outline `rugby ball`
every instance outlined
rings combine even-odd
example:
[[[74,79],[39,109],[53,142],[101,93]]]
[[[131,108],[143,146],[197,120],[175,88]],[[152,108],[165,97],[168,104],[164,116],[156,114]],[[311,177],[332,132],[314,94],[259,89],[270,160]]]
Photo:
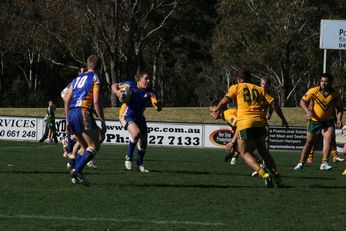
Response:
[[[131,99],[132,93],[131,89],[129,88],[131,87],[125,87],[120,90],[122,95],[123,96],[119,99],[121,103],[129,103]]]
[[[61,98],[64,99],[69,89],[68,87],[67,87],[63,89],[61,93]]]

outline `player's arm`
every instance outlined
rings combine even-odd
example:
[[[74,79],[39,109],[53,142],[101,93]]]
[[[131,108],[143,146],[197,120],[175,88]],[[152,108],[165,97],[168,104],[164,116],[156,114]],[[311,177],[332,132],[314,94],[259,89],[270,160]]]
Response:
[[[282,125],[287,128],[289,127],[288,123],[281,109],[281,108],[276,100],[274,100],[271,104],[271,106],[273,109],[277,114],[280,118],[282,122]]]
[[[309,104],[312,99],[312,95],[309,90],[305,95],[301,98],[300,103],[301,108],[305,111],[308,119],[311,119],[312,115],[313,117],[313,113],[312,109],[309,108],[310,104]]]
[[[119,98],[123,97],[122,96],[122,93],[121,93],[119,85],[115,83],[116,84],[113,84],[111,88],[112,88],[112,93],[114,94]]]
[[[226,152],[229,153],[233,153],[235,151],[236,147],[235,148],[237,141],[237,137],[236,128],[234,131],[234,135],[230,141],[230,142],[226,144]]]
[[[237,85],[232,85],[229,89],[227,93],[220,101],[216,107],[215,110],[219,110],[219,111],[223,109],[227,108],[227,106],[231,101],[232,103],[232,99],[235,99],[237,91]]]
[[[215,109],[216,111],[220,111],[225,108],[226,108],[226,107],[232,100],[232,99],[226,96],[223,98],[222,98],[218,104]]]
[[[157,99],[156,94],[153,93],[151,97],[151,103],[154,108],[158,111],[162,111],[162,106],[163,108],[162,102]]]
[[[72,86],[70,86],[70,87],[67,91],[63,99],[64,101],[64,112],[66,119],[66,130],[69,130],[68,117],[68,111],[72,95]]]
[[[94,108],[97,116],[101,122],[101,132],[104,133],[106,132],[106,128],[104,114],[101,100],[100,93],[100,86],[98,83],[94,83],[93,92],[93,98]]]
[[[122,91],[120,90],[126,87],[130,87],[130,85],[128,84],[116,83],[114,84],[113,84],[111,88],[112,88],[112,93],[116,95],[119,99],[121,102],[123,98],[123,96],[124,96]]]
[[[342,126],[343,109],[343,108],[341,105],[341,107],[337,107],[336,110],[336,126],[337,128],[341,128]]]

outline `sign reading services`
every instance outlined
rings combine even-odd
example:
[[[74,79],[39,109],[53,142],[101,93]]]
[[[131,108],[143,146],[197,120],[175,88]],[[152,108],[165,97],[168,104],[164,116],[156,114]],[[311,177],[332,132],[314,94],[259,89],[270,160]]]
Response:
[[[37,138],[37,120],[36,118],[14,117],[2,117],[4,116],[0,117],[0,139],[9,140],[36,140]]]

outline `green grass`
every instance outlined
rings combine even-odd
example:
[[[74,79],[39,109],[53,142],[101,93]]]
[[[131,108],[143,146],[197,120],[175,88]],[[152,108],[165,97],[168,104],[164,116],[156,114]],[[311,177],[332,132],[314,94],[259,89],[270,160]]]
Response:
[[[261,179],[250,177],[251,170],[240,160],[236,166],[227,165],[223,161],[224,151],[220,149],[197,149],[148,147],[145,166],[152,171],[146,175],[135,171],[124,171],[123,159],[127,146],[104,145],[97,156],[98,169],[85,169],[85,176],[91,183],[90,187],[71,184],[65,161],[62,156],[62,145],[25,142],[0,141],[0,230],[156,230],[294,230],[343,230],[345,225],[345,201],[346,177],[341,175],[346,165],[343,163],[335,165],[333,170],[327,172],[318,170],[321,153],[316,153],[315,162],[300,172],[292,170],[299,157],[297,152],[273,152],[287,188],[266,189]]]
[[[220,120],[216,121],[211,118],[209,114],[209,109],[206,107],[167,107],[169,108],[164,108],[162,112],[157,112],[152,108],[148,108],[145,113],[148,122],[149,121],[179,122],[206,123],[216,123],[223,124],[223,121]],[[46,112],[46,108],[0,108],[0,115],[23,116],[27,116],[44,117]],[[304,112],[301,108],[283,108],[282,110],[288,122],[292,126],[306,126],[306,116]],[[105,115],[106,119],[111,120],[118,120],[119,108],[105,108]],[[281,120],[274,111],[272,118],[270,120],[270,125],[281,125]],[[64,117],[62,108],[57,108],[56,113],[56,117]]]

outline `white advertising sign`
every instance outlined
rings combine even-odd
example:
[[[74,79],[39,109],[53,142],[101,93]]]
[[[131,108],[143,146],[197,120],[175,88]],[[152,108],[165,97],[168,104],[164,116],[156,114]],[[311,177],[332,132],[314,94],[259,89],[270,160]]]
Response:
[[[35,118],[17,117],[6,117],[2,116],[1,118],[0,116],[0,139],[9,140],[37,140],[38,135],[37,132],[37,119]]]
[[[230,141],[232,135],[227,125],[209,124],[168,123],[160,122],[147,122],[148,132],[148,145],[153,146],[191,147],[224,148],[226,144]],[[23,140],[38,141],[43,136],[45,129],[45,124],[42,118],[17,117],[5,116],[0,116],[0,140]],[[270,141],[272,149],[301,150],[305,142],[306,128],[294,127],[287,129],[280,127],[270,126]],[[104,143],[109,144],[129,144],[129,134],[122,126],[119,121],[114,121],[110,120],[106,122],[107,130]],[[61,140],[66,134],[66,121],[63,119],[56,119],[55,127],[58,140]],[[346,142],[346,130],[336,129],[336,141],[339,153],[342,149]]]
[[[165,123],[147,122],[148,132],[148,144],[156,146],[173,146],[196,147],[202,147],[202,136],[203,126],[201,125],[184,124],[172,123]],[[106,121],[107,130],[106,134],[106,138],[104,143],[111,144],[125,144],[129,143],[129,134],[122,126],[119,121]],[[55,124],[58,138],[58,140],[65,136],[66,132],[65,128],[66,124],[65,120],[57,119]]]
[[[229,129],[229,126],[223,125],[205,125],[204,128],[205,128],[204,145],[206,147],[216,147],[220,148],[221,147],[225,147],[226,144],[230,142],[231,138],[231,133]]]
[[[165,123],[147,122],[148,132],[148,144],[156,146],[173,146],[196,147],[202,147],[202,132],[203,128],[202,125],[198,125],[170,123]],[[107,129],[105,144],[106,143],[125,144],[129,142],[129,135],[127,131],[123,128],[119,121],[112,122],[106,121]]]
[[[342,50],[346,49],[346,20],[321,20],[320,37],[320,48],[323,49],[335,49]]]

